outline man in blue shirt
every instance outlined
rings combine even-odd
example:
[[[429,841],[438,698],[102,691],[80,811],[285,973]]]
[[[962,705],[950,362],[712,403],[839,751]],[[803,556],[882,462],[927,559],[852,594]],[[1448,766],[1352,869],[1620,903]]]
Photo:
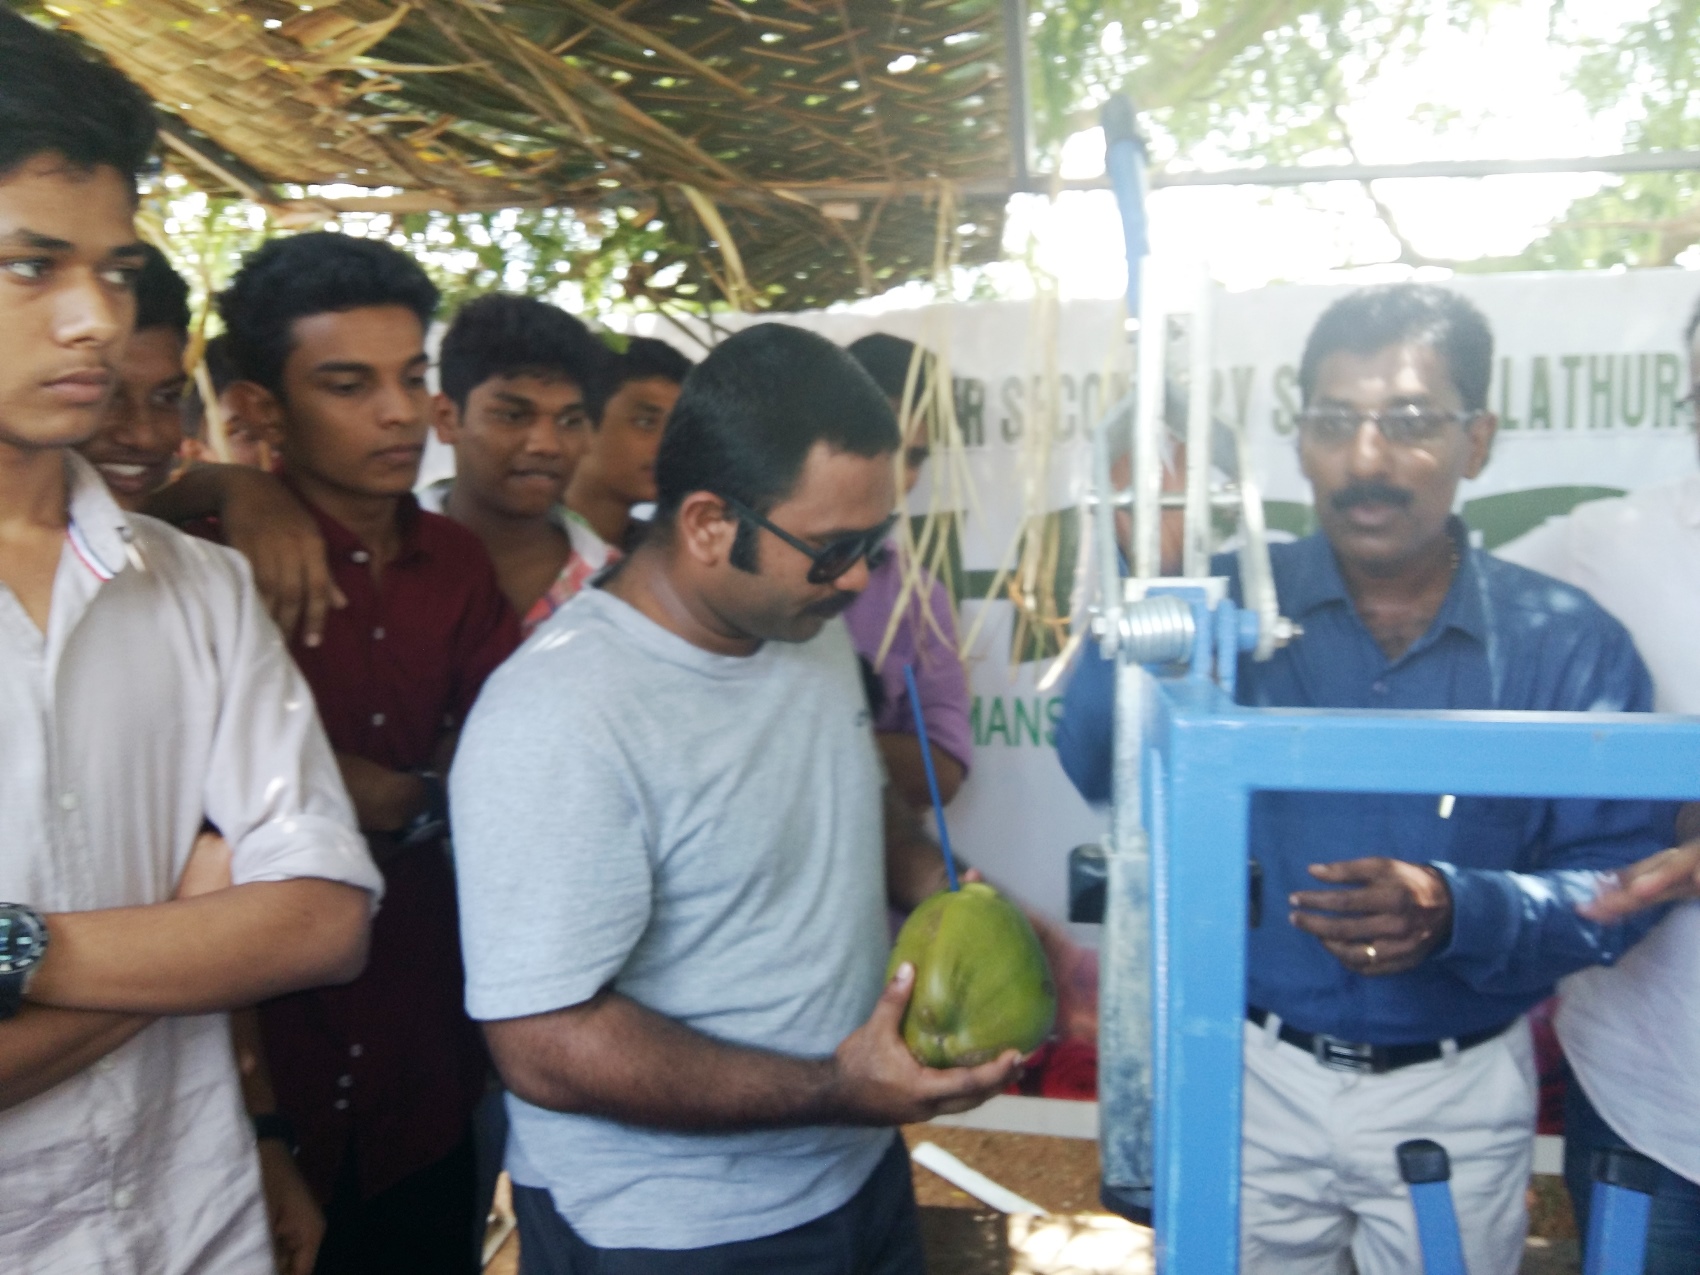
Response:
[[[1421,1272],[1414,1219],[1393,1149],[1406,1138],[1432,1137],[1449,1149],[1468,1266],[1477,1275],[1516,1272],[1522,1257],[1537,1082],[1523,1013],[1572,970],[1611,962],[1648,927],[1645,921],[1602,925],[1575,913],[1607,872],[1661,847],[1663,815],[1645,803],[1264,792],[1254,800],[1249,848],[1264,870],[1263,924],[1250,933],[1242,1207],[1242,1271],[1337,1273],[1350,1250],[1361,1275]],[[1473,550],[1452,510],[1458,486],[1486,465],[1497,421],[1486,408],[1493,340],[1483,316],[1460,297],[1433,286],[1395,285],[1351,293],[1326,310],[1309,337],[1300,367],[1299,453],[1322,531],[1270,552],[1282,609],[1305,633],[1267,663],[1241,662],[1239,702],[1262,707],[1644,711],[1651,705],[1650,679],[1626,631],[1580,591]],[[1110,798],[1113,669],[1092,651],[1074,675],[1056,741],[1063,766],[1088,800]],[[1238,586],[1231,559],[1215,565]]]

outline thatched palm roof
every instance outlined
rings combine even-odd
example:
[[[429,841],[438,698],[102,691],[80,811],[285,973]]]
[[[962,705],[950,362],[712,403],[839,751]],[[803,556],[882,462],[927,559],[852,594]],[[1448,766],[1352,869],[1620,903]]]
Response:
[[[745,305],[812,307],[931,272],[942,184],[1011,177],[999,0],[326,0],[44,0],[45,11],[100,50],[160,103],[176,165],[208,189],[234,191],[284,209],[442,211],[557,205],[634,208],[664,223],[696,300],[716,293]],[[1001,196],[955,204],[946,195],[945,220],[962,228],[965,260],[995,254],[1001,229]],[[307,198],[302,188],[336,183],[388,189],[381,195],[345,199]],[[721,239],[730,237],[750,287],[742,291]]]

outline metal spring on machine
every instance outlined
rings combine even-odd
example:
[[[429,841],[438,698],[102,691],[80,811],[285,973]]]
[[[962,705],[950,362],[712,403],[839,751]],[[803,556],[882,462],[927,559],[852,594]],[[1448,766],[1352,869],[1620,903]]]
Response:
[[[1185,659],[1192,653],[1196,634],[1194,611],[1183,598],[1170,594],[1158,594],[1125,605],[1121,614],[1121,649],[1132,662],[1143,664],[1166,664]]]

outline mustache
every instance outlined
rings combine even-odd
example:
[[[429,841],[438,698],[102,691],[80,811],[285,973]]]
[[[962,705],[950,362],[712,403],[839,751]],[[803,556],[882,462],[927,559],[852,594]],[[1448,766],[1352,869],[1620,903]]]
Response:
[[[831,619],[841,614],[857,601],[858,594],[841,592],[834,596],[812,604],[804,608],[805,615]]]
[[[1331,497],[1330,504],[1337,511],[1345,511],[1357,506],[1370,504],[1389,505],[1404,508],[1412,504],[1413,494],[1407,490],[1379,482],[1355,483],[1337,492]]]

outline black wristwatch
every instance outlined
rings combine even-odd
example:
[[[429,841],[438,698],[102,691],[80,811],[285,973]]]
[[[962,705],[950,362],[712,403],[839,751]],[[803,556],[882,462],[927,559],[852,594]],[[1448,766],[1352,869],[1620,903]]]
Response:
[[[400,844],[405,847],[412,847],[439,840],[447,835],[450,827],[447,789],[441,775],[429,770],[411,772],[423,782],[426,796],[425,806],[399,833]]]
[[[48,930],[41,914],[22,904],[0,903],[0,1022],[14,1017],[21,1007],[26,982],[44,955],[48,945]]]

